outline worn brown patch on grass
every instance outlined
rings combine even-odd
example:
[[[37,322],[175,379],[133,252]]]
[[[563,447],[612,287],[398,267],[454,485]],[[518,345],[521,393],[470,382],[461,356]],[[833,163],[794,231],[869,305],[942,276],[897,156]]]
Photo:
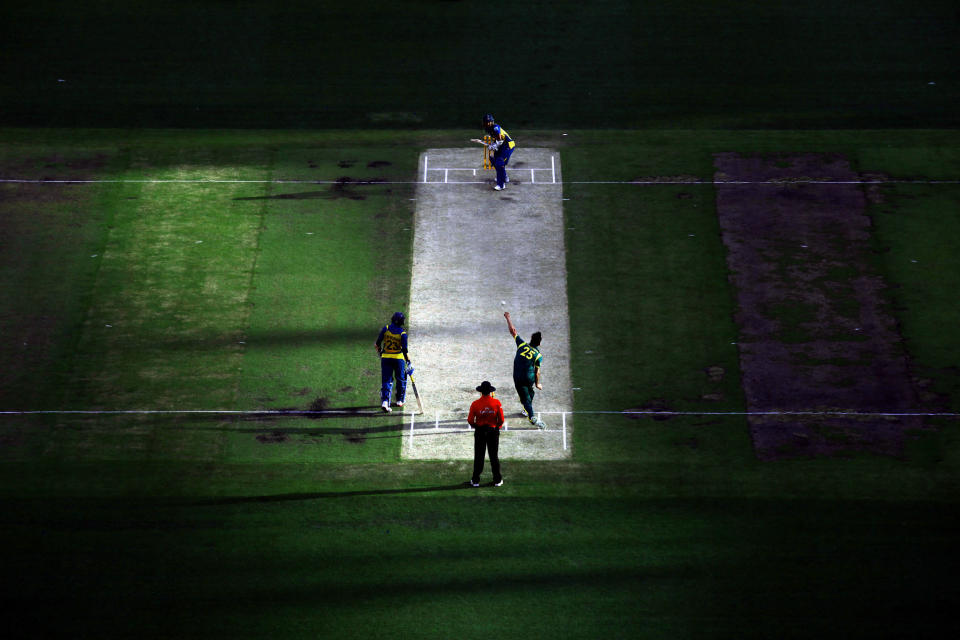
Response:
[[[862,415],[751,415],[749,421],[756,453],[761,459],[840,454],[862,451],[895,456],[902,452],[905,431],[923,426],[917,418],[861,414],[916,412],[918,395],[912,385],[907,355],[894,318],[889,314],[884,299],[885,284],[871,260],[871,226],[864,189],[858,184],[825,184],[821,181],[855,181],[860,179],[843,156],[832,154],[741,155],[725,152],[714,156],[718,178],[754,183],[717,185],[717,210],[728,255],[729,275],[737,291],[740,359],[747,402],[750,412],[848,412]]]
[[[89,271],[94,269],[100,253],[91,242],[96,236],[96,223],[85,210],[92,191],[88,185],[54,183],[46,184],[22,182],[0,185],[0,301],[0,333],[4,338],[0,348],[0,360],[5,364],[0,373],[0,406],[6,409],[32,407],[40,388],[50,377],[45,371],[56,366],[60,348],[75,319],[68,301]],[[104,154],[71,156],[60,153],[0,161],[0,177],[27,180],[85,180],[94,178],[109,159]],[[69,244],[73,250],[78,244],[91,248],[90,253],[64,254],[60,249],[62,244]]]

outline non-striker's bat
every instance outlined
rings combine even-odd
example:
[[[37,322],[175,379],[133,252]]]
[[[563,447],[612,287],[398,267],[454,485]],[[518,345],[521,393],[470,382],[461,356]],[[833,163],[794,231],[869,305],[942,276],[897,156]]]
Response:
[[[423,405],[414,379],[412,375],[408,375],[414,392],[414,394],[418,404],[419,413],[422,414],[424,413]]]
[[[419,413],[422,414],[424,413],[422,401],[416,385],[415,380],[413,377],[414,368],[408,361],[407,366],[407,370],[406,374],[409,379],[414,392],[414,394],[418,404]]]

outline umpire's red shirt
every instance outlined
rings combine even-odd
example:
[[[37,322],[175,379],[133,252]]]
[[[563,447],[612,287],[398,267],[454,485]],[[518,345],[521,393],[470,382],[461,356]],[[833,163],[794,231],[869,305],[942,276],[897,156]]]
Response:
[[[484,395],[474,401],[471,405],[468,417],[468,422],[471,427],[487,426],[502,429],[504,421],[504,415],[502,406],[499,400],[489,395]]]

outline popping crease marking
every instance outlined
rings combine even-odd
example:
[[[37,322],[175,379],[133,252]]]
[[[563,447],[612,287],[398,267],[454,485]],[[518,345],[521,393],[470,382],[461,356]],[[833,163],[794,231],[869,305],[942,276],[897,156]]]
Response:
[[[451,167],[435,167],[425,171],[423,184],[482,184],[482,181],[475,181],[471,182],[461,181],[450,182],[449,178],[450,172],[471,172],[475,178],[477,169],[473,168]],[[530,171],[530,184],[557,184],[555,176],[555,169],[551,168],[525,168],[511,170],[511,173]],[[536,179],[536,172],[551,172],[551,177],[549,181],[544,181],[538,182]],[[434,172],[443,172],[443,179],[431,181],[428,177],[427,171]]]
[[[471,172],[472,177],[476,177],[477,168],[473,167],[431,167],[429,164],[429,156],[424,154],[423,184],[483,184],[483,181],[463,181],[449,182],[450,172]],[[560,184],[563,182],[557,180],[556,169],[556,158],[554,154],[550,154],[551,167],[531,168],[527,167],[511,169],[511,172],[530,172],[530,184]],[[546,172],[550,172],[550,179],[538,182],[536,178],[536,172]],[[431,181],[429,178],[431,172],[442,172],[444,179]]]

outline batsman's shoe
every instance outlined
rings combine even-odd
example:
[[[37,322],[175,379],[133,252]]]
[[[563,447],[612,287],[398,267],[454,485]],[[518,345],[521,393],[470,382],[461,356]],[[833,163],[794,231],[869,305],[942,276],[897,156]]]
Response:
[[[545,422],[538,418],[531,418],[530,423],[539,429],[544,430],[547,426]]]
[[[521,416],[525,417],[529,417],[528,413],[527,412],[525,409],[521,409],[520,414]]]
[[[504,481],[502,478],[499,480],[494,482],[493,486],[495,487],[499,487],[503,485]]]
[[[499,191],[504,189],[504,187],[499,185],[496,185],[492,188],[496,191]]]
[[[402,401],[398,401],[394,403],[394,406],[402,408],[404,406],[404,402]]]
[[[479,487],[480,485],[478,481],[470,480],[469,483],[471,487]]]
[[[390,406],[388,401],[383,401],[381,405],[382,411],[385,412],[391,412],[392,410]]]

